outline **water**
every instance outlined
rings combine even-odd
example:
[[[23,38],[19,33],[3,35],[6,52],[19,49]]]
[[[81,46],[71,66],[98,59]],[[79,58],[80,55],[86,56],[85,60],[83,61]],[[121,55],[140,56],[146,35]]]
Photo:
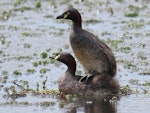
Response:
[[[149,50],[150,48],[149,43],[150,39],[149,16],[149,0],[143,2],[142,0],[134,1],[124,0],[121,2],[114,0],[110,2],[102,1],[81,1],[75,0],[70,2],[66,0],[62,1],[54,1],[47,0],[41,1],[41,8],[36,8],[37,1],[27,0],[20,1],[18,0],[14,1],[8,0],[1,0],[0,3],[0,42],[0,107],[1,113],[18,113],[16,112],[40,113],[45,112],[58,113],[124,113],[128,112],[133,113],[144,113],[149,111],[150,98],[149,97],[149,85],[145,86],[150,80],[149,76],[150,64],[150,54]],[[70,21],[56,20],[55,18],[65,10],[71,4],[81,12],[83,19],[83,28],[88,30],[99,36],[99,38],[105,41],[112,49],[115,54],[117,60],[118,72],[116,77],[119,81],[121,86],[129,85],[134,92],[133,94],[126,96],[121,96],[119,100],[111,102],[101,98],[91,98],[65,100],[51,95],[35,95],[28,93],[26,97],[22,97],[15,99],[9,97],[5,97],[7,93],[5,89],[9,88],[13,85],[17,91],[22,90],[12,83],[14,82],[20,85],[24,85],[27,81],[29,88],[36,90],[38,83],[39,85],[39,90],[43,90],[43,81],[48,77],[46,84],[46,89],[51,89],[58,90],[58,80],[61,75],[66,70],[66,66],[62,65],[58,62],[45,64],[47,65],[39,64],[37,67],[33,65],[36,62],[43,62],[45,61],[50,62],[49,58],[43,59],[41,57],[41,53],[46,52],[50,57],[54,52],[63,51],[73,53],[69,44],[69,30],[71,23]],[[137,12],[139,16],[132,18],[124,15],[132,12]],[[78,69],[84,73],[82,68],[76,58]],[[20,75],[15,75],[13,74],[16,69],[22,74]],[[113,10],[113,15],[111,15],[110,8]],[[28,70],[33,70],[33,73],[29,73]],[[29,7],[31,9],[23,8],[23,6]],[[42,69],[47,71],[42,73]],[[69,46],[69,49],[64,47]]]

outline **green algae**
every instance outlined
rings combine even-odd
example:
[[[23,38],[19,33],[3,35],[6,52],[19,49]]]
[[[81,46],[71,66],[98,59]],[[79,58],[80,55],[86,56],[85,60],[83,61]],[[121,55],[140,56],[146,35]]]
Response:
[[[124,41],[122,39],[118,40],[114,40],[110,38],[109,37],[106,41],[106,43],[110,44],[111,46],[112,47],[119,51],[121,48],[118,48],[119,45],[124,43]]]
[[[82,75],[82,71],[81,70],[77,70],[76,73],[78,75]]]
[[[31,44],[25,43],[24,44],[24,48],[30,48],[31,46]]]
[[[148,81],[147,81],[143,84],[141,85],[145,86],[149,86],[150,88],[150,82]]]
[[[144,27],[145,25],[143,19],[137,21],[132,19],[128,20],[130,21],[124,21],[125,26],[121,27],[124,29],[140,29]],[[138,31],[136,34],[135,32],[135,37],[137,34],[137,36],[141,35]],[[125,34],[129,34],[127,33],[124,33],[123,37]],[[130,34],[132,33],[128,33]]]
[[[41,74],[44,74],[48,72],[49,71],[51,70],[46,68],[41,68],[40,71]]]
[[[15,0],[14,5],[14,6],[18,6],[21,5],[22,1],[23,0]]]
[[[8,79],[8,75],[2,75],[4,76],[0,77],[0,83],[5,83],[3,84],[7,83]]]
[[[42,102],[41,101],[40,106],[46,107],[53,106],[57,103],[49,101],[44,101],[46,102]]]
[[[121,86],[120,89],[122,95],[128,95],[132,93],[134,91],[127,85],[125,86]]]
[[[37,8],[41,8],[42,5],[40,1],[37,2],[35,7]]]
[[[146,72],[141,72],[138,74],[143,75],[150,75],[150,72],[148,71],[144,71]]]
[[[34,67],[38,67],[39,63],[40,62],[34,62],[32,64]]]
[[[125,1],[123,0],[116,0],[116,1],[121,3]]]
[[[0,36],[0,41],[3,46],[6,42],[5,38],[7,38],[3,35]]]
[[[85,23],[87,24],[91,23],[89,24],[96,24],[102,22],[103,22],[103,21],[92,19],[88,20],[86,20]]]
[[[15,59],[19,61],[23,60],[28,61],[29,61],[34,57],[30,56],[18,56],[11,59]]]
[[[24,33],[23,31],[22,36],[29,36],[29,33],[25,32]]]
[[[13,73],[13,75],[19,76],[23,74],[18,70],[14,70]]]
[[[108,44],[110,44],[114,51],[116,56],[120,56],[116,59],[124,69],[132,73],[132,69],[136,67],[136,72],[140,74],[139,76],[144,76],[150,75],[149,69],[149,65],[148,61],[149,61],[147,46],[147,42],[143,41],[146,39],[145,37],[149,38],[149,31],[144,29],[149,25],[143,14],[144,21],[137,21],[133,19],[132,21],[128,20],[124,20],[125,17],[120,17],[119,20],[115,16],[117,26],[115,31],[111,31],[111,24],[109,29],[105,30],[101,33],[103,37],[107,44],[107,38],[108,40]],[[38,32],[40,32],[40,27],[35,31],[35,35],[33,35],[32,31],[26,31],[27,27],[25,26],[15,26],[9,25],[8,28],[5,24],[1,30],[9,30],[4,36],[2,48],[0,51],[1,58],[1,64],[0,68],[3,68],[3,63],[8,62],[8,63],[15,60],[19,61],[22,65],[22,61],[28,61],[25,63],[31,64],[33,63],[33,68],[25,67],[27,64],[23,64],[22,66],[18,66],[26,68],[25,72],[19,69],[18,69],[22,74],[23,77],[27,74],[31,74],[27,77],[31,77],[36,72],[38,76],[40,72],[38,71],[44,67],[46,69],[54,69],[49,65],[52,63],[59,67],[62,64],[48,58],[44,60],[39,57],[40,50],[45,52],[45,47],[48,48],[46,45],[43,48],[41,43],[41,48],[38,52],[36,48],[33,48],[35,43],[39,43],[38,41],[34,43],[30,46],[30,42],[26,42],[26,40],[21,40],[23,41],[23,47],[28,50],[29,55],[33,50],[33,56],[27,55],[23,55],[18,53],[14,55],[10,52],[15,49],[13,44],[14,40],[16,45],[21,45],[22,43],[19,42],[20,36],[15,34],[20,34],[24,33],[22,38],[30,38],[39,37]],[[46,95],[50,95],[54,93],[55,97],[59,94],[58,91],[52,91],[46,83],[44,88],[41,91],[40,88],[44,86],[43,81],[41,82],[42,86],[39,85],[38,92],[36,88],[29,88],[35,85],[29,80],[27,85],[25,81],[19,82],[23,88],[20,88],[21,91],[25,91],[26,96],[22,96],[17,89],[20,86],[17,86],[16,90],[12,96],[10,94],[10,98],[16,98],[25,97],[29,94],[32,94],[32,96],[42,96],[37,98],[42,98]],[[17,7],[18,10],[10,10],[12,11],[7,10],[1,18],[4,23],[7,22],[8,19],[16,21],[21,21],[17,18],[23,17],[24,11],[31,11],[33,6],[35,9],[35,4],[33,5],[30,10],[25,9],[21,10],[21,7]],[[51,35],[55,37],[64,35],[64,27],[61,31],[60,28],[54,27],[51,29],[44,29],[44,27],[47,28],[47,25],[43,27],[43,31],[41,36],[45,38],[42,40],[44,40]],[[27,101],[23,102],[9,102],[5,105],[11,104],[12,105],[33,105],[49,107],[51,105],[51,101],[45,101],[38,103],[31,103]],[[11,82],[9,79],[12,74],[4,68],[7,71],[3,73],[4,77],[0,78],[0,86],[2,86],[1,91],[3,91],[3,88],[6,87],[6,83]],[[140,83],[136,83],[136,79],[132,79],[128,81],[132,84],[129,88],[127,87],[121,86],[123,94],[121,95],[126,95],[130,94],[130,89],[132,89],[132,85],[136,85],[140,85]],[[63,49],[71,49],[62,45],[61,47],[57,45],[52,49],[51,44],[49,44],[50,50],[46,50],[47,54],[55,51],[63,51]],[[147,87],[149,87],[149,81],[146,82],[141,85],[146,86],[146,87],[142,88],[143,94],[149,94],[149,90]],[[58,7],[56,1],[47,1],[52,3],[54,3],[52,7],[54,8],[54,12],[57,13]],[[141,93],[139,86],[133,91],[137,95]],[[50,15],[47,20],[50,19],[54,19],[54,14],[50,12]],[[11,40],[10,47],[5,47],[9,39]],[[57,85],[59,81],[52,81],[51,84]],[[134,19],[138,20],[141,16],[139,12],[138,13],[139,15]],[[50,33],[48,36],[45,36],[45,31]],[[114,15],[118,13],[114,7]],[[26,19],[24,24],[28,24],[28,19]],[[117,32],[118,28],[124,28],[120,30],[122,31]],[[43,78],[48,72],[47,72],[42,74]],[[53,29],[58,29],[58,31],[50,31]],[[138,40],[136,43],[132,40],[134,39]],[[62,105],[62,109],[65,105],[65,101]],[[15,6],[20,6],[23,4],[17,3],[19,4]],[[43,12],[42,16],[48,13]],[[32,18],[29,18],[29,21],[32,21],[33,16]],[[95,22],[97,25],[102,22]],[[109,21],[104,21],[105,23],[109,23]],[[110,40],[109,41],[108,37],[112,37]],[[52,102],[52,105],[56,105],[53,102]],[[69,96],[70,99],[74,97]],[[92,5],[89,2],[88,5]],[[95,4],[94,6],[95,8],[94,10],[96,10]],[[19,39],[15,39],[16,36]],[[17,46],[18,49],[21,46]],[[139,50],[137,52],[135,48]],[[82,70],[81,73],[85,73]],[[130,19],[131,17],[125,18]],[[35,24],[38,25],[40,22]],[[119,36],[123,33],[124,35]],[[142,79],[138,82],[143,81]],[[81,11],[83,9],[80,7]],[[30,27],[30,24],[27,26]],[[118,76],[121,73],[119,72]],[[41,21],[41,23],[45,21]],[[114,39],[113,37],[117,37]],[[13,68],[13,70],[15,69],[17,68]],[[13,34],[9,33],[12,32]],[[14,76],[11,77],[15,78]],[[143,69],[140,68],[143,67]],[[122,69],[121,72],[122,75]],[[43,2],[42,5],[43,7]],[[87,10],[90,11],[92,10]],[[51,42],[46,42],[49,43]]]
[[[4,53],[1,49],[0,51],[0,55]]]
[[[111,33],[107,31],[105,31],[100,34],[102,35],[100,36],[111,35]],[[109,39],[110,39],[110,38],[109,37]]]
[[[4,12],[0,13],[0,21],[4,20],[8,20],[12,15],[12,11],[2,11]]]
[[[40,55],[42,59],[46,59],[48,56],[49,55],[45,52],[42,52]]]
[[[41,60],[32,62],[33,67],[44,66],[48,65],[49,64],[53,64],[55,61],[52,59],[44,59],[46,60]]]
[[[37,71],[35,69],[27,69],[27,74],[33,74]]]
[[[61,101],[60,103],[59,101],[59,106],[60,108],[64,108],[65,103],[63,102],[65,101]]]
[[[53,15],[47,15],[43,16],[46,18],[53,18]]]
[[[32,10],[33,8],[26,6],[22,6],[19,8],[15,8],[14,11],[21,11],[22,12]]]
[[[5,70],[3,70],[2,73],[2,75],[8,75],[9,72]]]
[[[131,49],[130,47],[122,47],[120,48],[121,52],[128,53],[132,50]]]

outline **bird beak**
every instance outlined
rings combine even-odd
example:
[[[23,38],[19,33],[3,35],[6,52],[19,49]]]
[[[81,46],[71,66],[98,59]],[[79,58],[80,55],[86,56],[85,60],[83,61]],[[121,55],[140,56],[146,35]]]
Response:
[[[60,54],[55,55],[57,54],[53,55],[55,56],[51,56],[48,58],[57,60],[60,56]]]
[[[60,19],[64,18],[64,15],[63,14],[58,16],[57,15],[56,19]]]
[[[67,19],[70,14],[70,12],[67,12],[63,13],[63,14],[58,16],[56,19],[63,19],[61,18],[66,19]]]

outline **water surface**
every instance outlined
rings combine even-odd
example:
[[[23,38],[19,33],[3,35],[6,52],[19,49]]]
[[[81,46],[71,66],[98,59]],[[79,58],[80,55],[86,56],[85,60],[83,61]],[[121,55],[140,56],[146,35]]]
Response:
[[[38,1],[30,0],[18,0],[14,1],[10,0],[1,0],[0,3],[0,44],[0,107],[1,113],[9,113],[7,112],[15,113],[19,112],[26,113],[26,112],[31,113],[49,113],[47,112],[56,113],[122,113],[144,113],[149,111],[150,98],[149,95],[150,55],[149,48],[150,50],[150,22],[149,18],[150,16],[149,11],[150,9],[149,0],[142,1],[142,0],[135,1],[123,0],[102,1],[96,0],[93,2],[89,0],[85,1],[75,0],[70,2],[66,0],[61,1],[49,0],[40,1],[41,6],[37,7]],[[64,100],[51,95],[34,95],[27,92],[27,96],[14,99],[6,96],[8,92],[6,90],[13,86],[17,92],[23,90],[13,83],[18,84],[30,89],[37,90],[37,84],[39,84],[39,90],[43,90],[43,82],[47,77],[46,85],[46,89],[53,90],[58,90],[58,80],[61,75],[66,70],[66,66],[57,62],[53,63],[47,58],[43,59],[41,55],[44,51],[50,56],[55,52],[62,51],[69,52],[74,55],[69,44],[69,30],[71,26],[71,21],[55,20],[56,16],[62,13],[68,6],[73,6],[81,12],[83,19],[83,28],[99,36],[99,38],[105,41],[113,51],[116,57],[118,69],[116,77],[119,81],[121,87],[129,85],[133,92],[132,94],[121,96],[119,100],[111,102],[101,98],[91,98]],[[83,69],[76,58],[78,71],[81,71],[84,75]],[[139,15],[135,17],[128,17],[125,15],[137,13]],[[10,89],[8,93],[13,93]],[[33,65],[37,63],[39,65]]]

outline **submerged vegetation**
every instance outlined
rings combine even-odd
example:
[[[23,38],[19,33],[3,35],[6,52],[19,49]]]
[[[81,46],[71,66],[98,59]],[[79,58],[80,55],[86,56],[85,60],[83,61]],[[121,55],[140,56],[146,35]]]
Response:
[[[41,8],[41,2],[39,0],[36,4],[36,8]]]
[[[48,57],[58,52],[69,52],[74,55],[70,46],[68,38],[70,25],[70,20],[67,25],[66,23],[55,20],[55,18],[60,11],[60,7],[63,11],[67,6],[71,7],[73,6],[79,8],[83,16],[83,27],[94,33],[108,45],[113,51],[115,55],[118,69],[117,76],[120,83],[120,97],[125,96],[130,99],[129,95],[135,95],[146,94],[149,98],[150,90],[150,59],[149,44],[150,32],[149,27],[150,23],[149,16],[149,4],[147,0],[142,3],[138,0],[135,0],[131,2],[127,2],[126,0],[122,0],[108,1],[102,1],[96,0],[95,2],[91,2],[91,0],[72,0],[74,1],[64,0],[60,1],[54,0],[35,0],[31,1],[27,0],[22,0],[8,1],[2,0],[0,15],[0,100],[6,99],[6,102],[0,102],[0,106],[7,105],[26,105],[33,106],[31,105],[46,107],[58,106],[61,108],[65,108],[65,101],[61,98],[58,104],[58,101],[61,96],[58,90],[58,81],[61,74],[66,71],[66,66]],[[71,95],[66,95],[67,102],[75,102],[81,96]],[[78,60],[76,58],[77,64],[77,74],[81,76],[85,74]],[[25,100],[22,99],[28,97],[38,98],[36,101],[41,99],[41,102],[34,102]],[[94,105],[91,101],[87,101],[85,106]],[[118,95],[113,97],[114,101],[118,101],[119,99]],[[48,100],[43,99],[48,97]],[[17,100],[24,100],[22,102]],[[55,99],[59,99],[56,102]],[[114,108],[116,108],[116,102]],[[35,112],[38,109],[34,109]]]

